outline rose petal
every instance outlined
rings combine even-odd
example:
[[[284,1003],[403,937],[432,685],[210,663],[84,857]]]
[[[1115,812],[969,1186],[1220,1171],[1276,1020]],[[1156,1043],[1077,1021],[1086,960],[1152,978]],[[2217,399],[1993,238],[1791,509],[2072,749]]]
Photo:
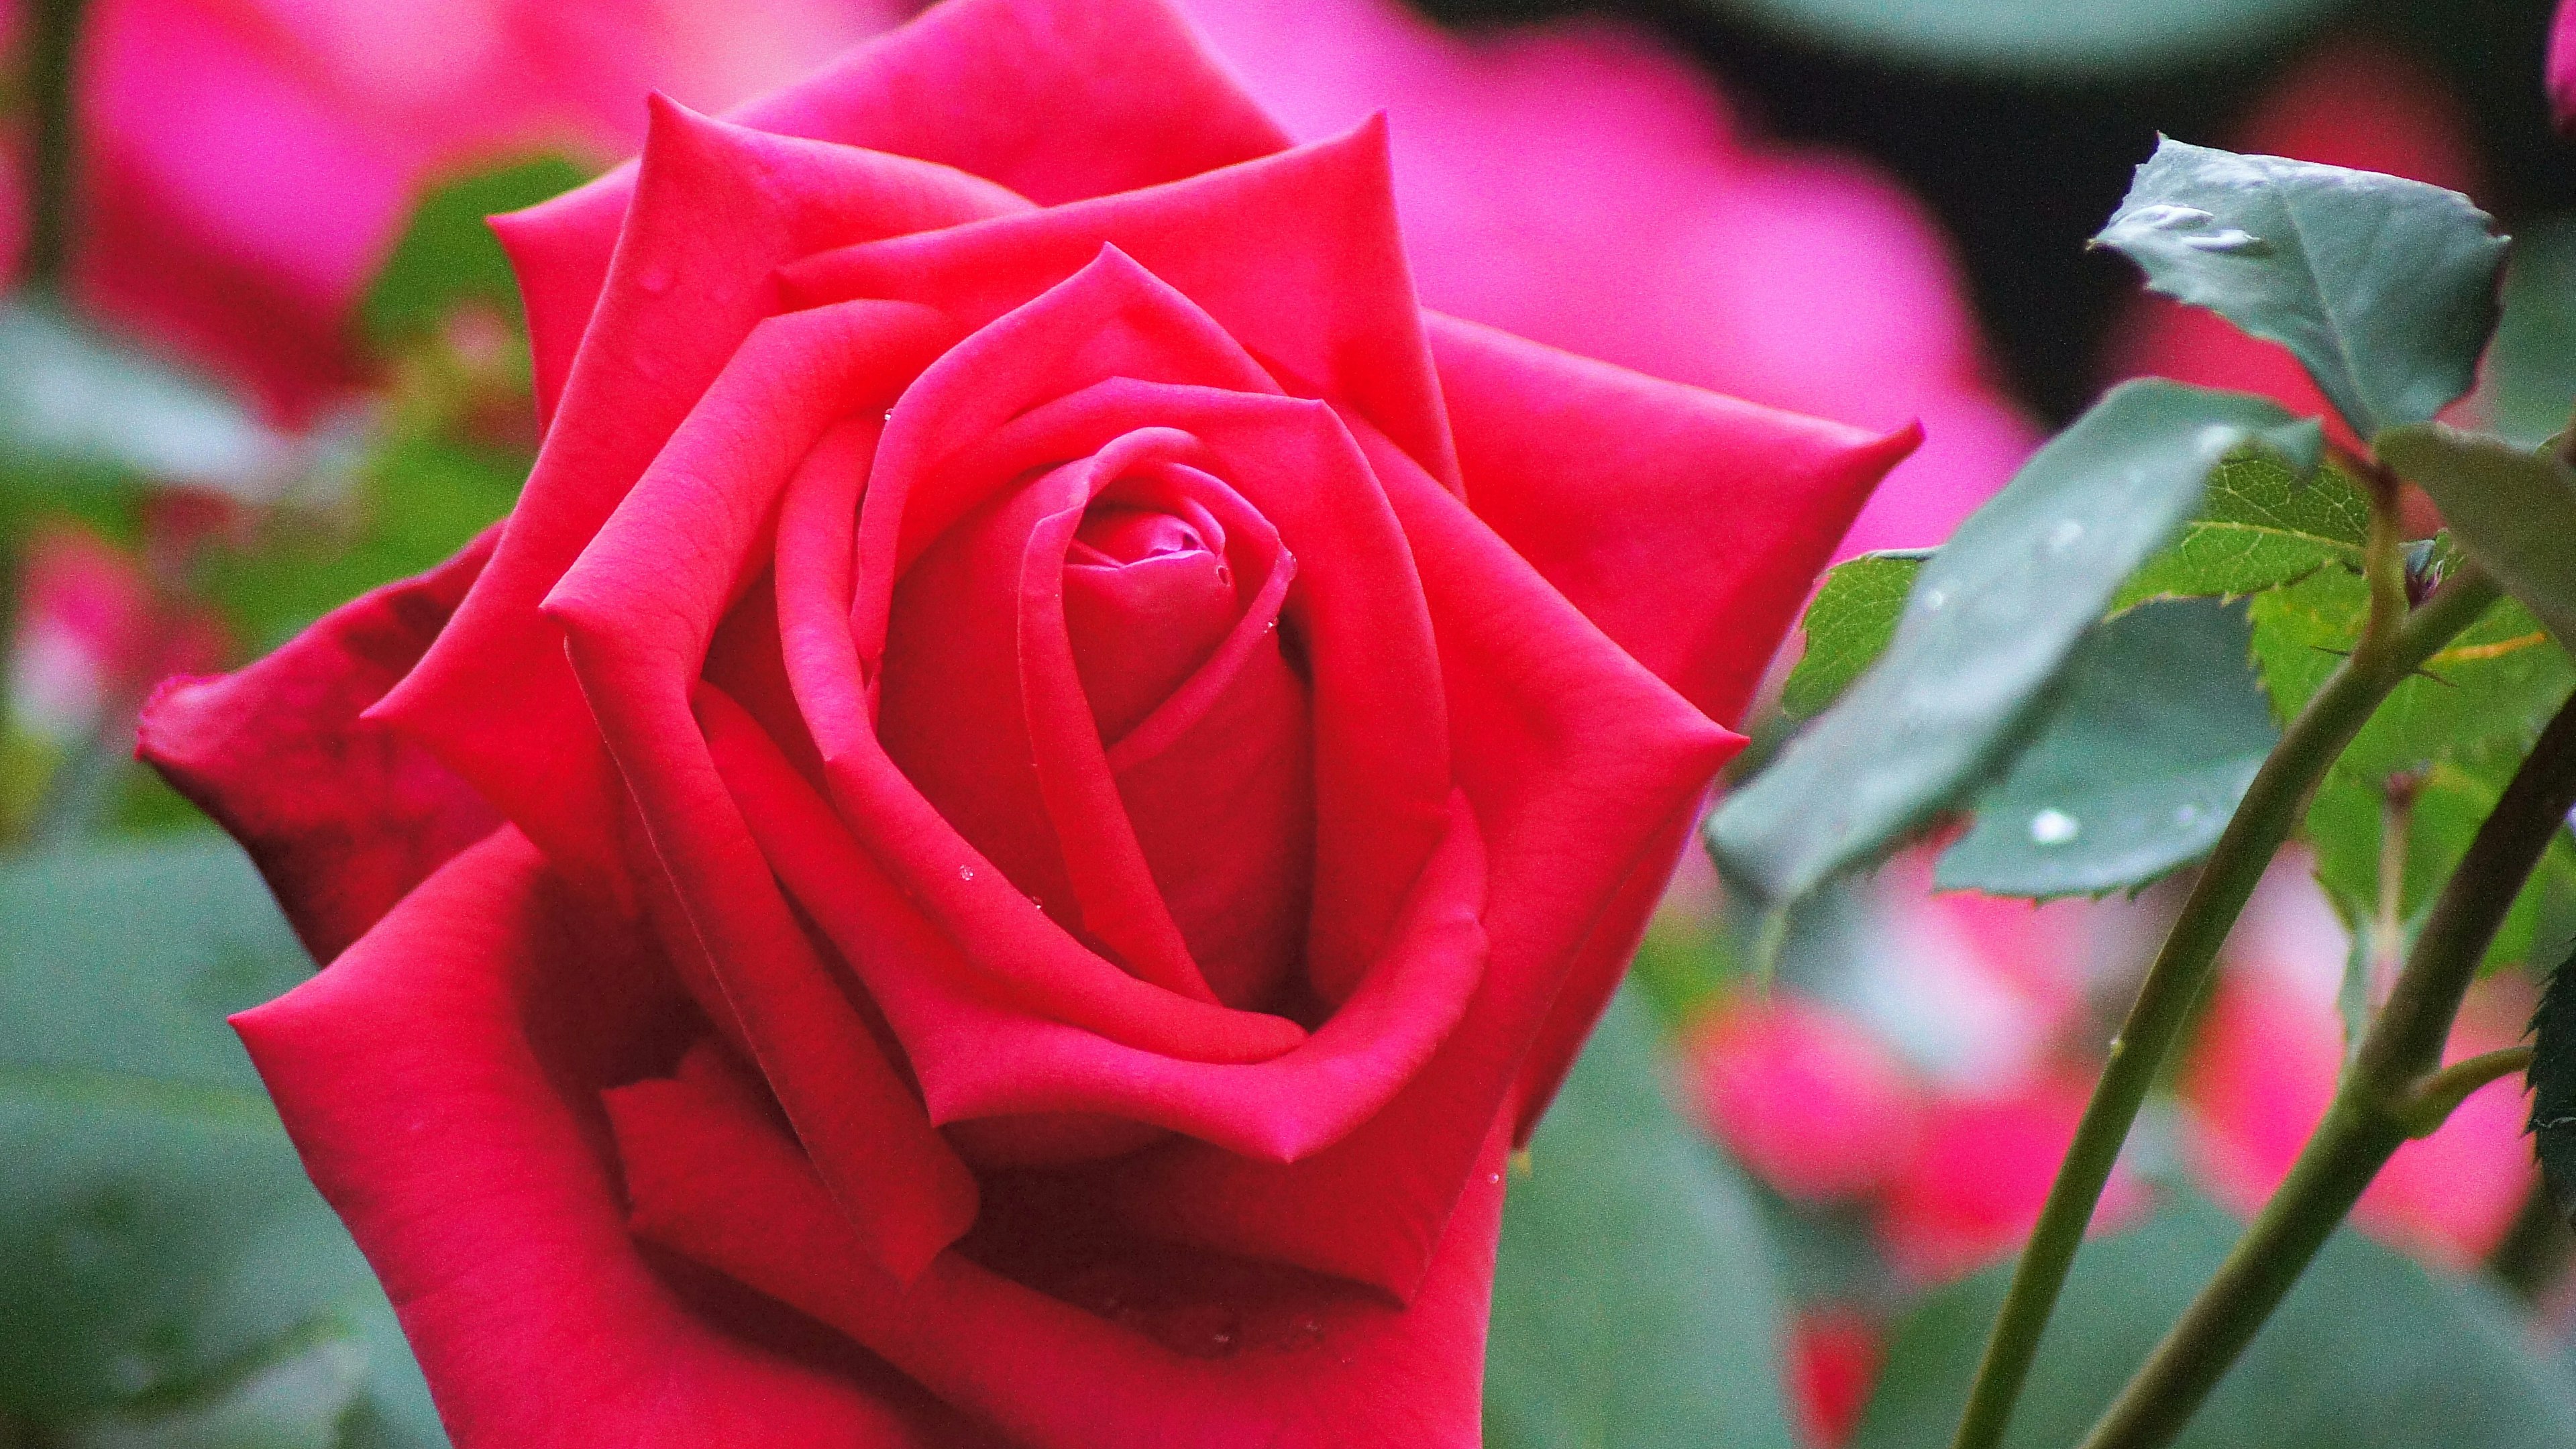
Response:
[[[939,167],[852,148],[775,137],[699,117],[657,99],[644,166],[597,323],[522,497],[486,571],[419,668],[379,706],[380,715],[428,748],[566,866],[612,891],[622,888],[612,834],[619,788],[562,655],[560,634],[536,609],[762,317],[778,308],[770,271],[779,261],[826,244],[990,215],[1016,202],[993,186]]]
[[[1519,1081],[1559,994],[1574,991],[1579,948],[1620,902],[1621,883],[1670,870],[1672,822],[1694,807],[1710,776],[1742,740],[1712,724],[1608,641],[1459,502],[1382,440],[1369,449],[1410,542],[1438,640],[1458,777],[1487,841],[1491,884],[1484,919],[1490,954],[1477,999],[1428,1065],[1379,1114],[1332,1149],[1283,1168],[1183,1145],[1135,1160],[1115,1188],[1139,1229],[1269,1260],[1304,1263],[1405,1293],[1419,1278],[1478,1156],[1483,1116],[1534,1090]]]
[[[1288,142],[1163,0],[1092,0],[1076,7],[1034,0],[949,0],[912,24],[859,47],[830,69],[740,108],[731,118],[757,130],[863,147],[952,166],[1048,205],[1171,181],[1282,149]],[[549,417],[610,271],[610,256],[639,177],[631,163],[562,198],[495,222],[522,276],[542,415]]]
[[[349,1225],[389,1293],[458,1449],[584,1449],[607,1443],[695,1448],[711,1443],[854,1444],[909,1449],[955,1442],[867,1390],[718,1330],[649,1268],[630,1239],[595,1092],[669,1037],[676,1003],[644,946],[611,920],[584,912],[524,836],[506,827],[447,863],[326,971],[281,999],[233,1018],[319,1188]],[[728,1209],[757,1220],[765,1209],[748,1184],[735,1184]]]
[[[1473,996],[1485,953],[1475,917],[1481,905],[1484,851],[1473,821],[1453,811],[1451,830],[1407,903],[1382,961],[1354,997],[1302,1045],[1258,1059],[1175,1054],[1168,1043],[1129,1046],[1135,1025],[1117,1036],[1031,1013],[993,992],[838,828],[828,808],[746,718],[712,698],[701,701],[711,747],[770,865],[866,983],[905,1045],[936,1121],[1047,1113],[1092,1113],[1146,1122],[1216,1143],[1229,1153],[1286,1162],[1318,1153],[1363,1123],[1415,1074]],[[1197,1005],[1186,998],[1158,992],[1171,1011]]]
[[[923,301],[973,324],[997,317],[1090,262],[1103,245],[1113,245],[1185,295],[1297,391],[1349,402],[1441,479],[1455,485],[1457,464],[1393,208],[1382,117],[1334,139],[1159,186],[953,228],[860,244],[802,259],[781,271],[791,296],[816,303],[871,296]]]
[[[1404,892],[1443,832],[1451,766],[1437,652],[1410,550],[1367,461],[1332,408],[1305,400],[1115,378],[1028,412],[988,438],[976,466],[1007,471],[1009,459],[1086,455],[1145,421],[1187,432],[1206,452],[1194,465],[1225,481],[1268,520],[1301,567],[1288,598],[1285,627],[1298,634],[1313,701],[1317,843],[1307,969],[1317,991],[1328,1003],[1349,991],[1373,961]]]
[[[154,694],[139,720],[137,753],[244,845],[317,962],[327,964],[433,870],[499,824],[498,814],[430,755],[362,714],[416,664],[489,558],[497,528],[427,575],[382,587],[332,612],[272,655],[228,676],[168,679]]]
[[[1061,611],[1067,550],[1094,495],[1123,472],[1169,450],[1177,435],[1131,434],[1090,457],[1058,468],[985,507],[943,535],[899,584],[880,684],[880,735],[888,752],[940,814],[1040,907],[1113,953],[1130,972],[1176,993],[1215,1001],[1151,877],[1120,801],[1074,662]]]
[[[1846,426],[1757,406],[1587,360],[1435,313],[1429,326],[1476,512],[1604,632],[1713,720],[1733,725],[1827,558],[1878,480],[1920,441],[1915,427],[1879,439]]]
[[[718,624],[758,565],[777,496],[815,438],[842,413],[880,406],[943,338],[945,322],[914,306],[874,303],[794,314],[762,323],[620,508],[547,598],[546,610],[563,624],[569,657],[687,918],[690,935],[673,952],[702,956],[780,1101],[855,1223],[897,1276],[908,1275],[973,1220],[974,1187],[877,1052],[858,1015],[833,988],[744,835],[691,714],[691,691]]]
[[[931,1389],[1032,1449],[1091,1449],[1103,1443],[1183,1443],[1205,1449],[1467,1449],[1479,1443],[1479,1383],[1501,1192],[1500,1133],[1487,1133],[1472,1191],[1449,1224],[1412,1306],[1398,1311],[1357,1292],[1272,1283],[1210,1296],[1192,1354],[1005,1277],[952,1250],[906,1292],[866,1269],[790,1141],[735,1100],[683,1078],[626,1087],[610,1098],[640,1233],[848,1333]],[[735,1205],[746,1194],[770,1206],[757,1222],[742,1217]]]

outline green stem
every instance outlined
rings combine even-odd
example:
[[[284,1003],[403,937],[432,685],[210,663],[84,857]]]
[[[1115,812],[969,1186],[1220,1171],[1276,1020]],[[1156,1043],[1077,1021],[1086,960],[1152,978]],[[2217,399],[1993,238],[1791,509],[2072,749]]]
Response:
[[[2442,1070],[2439,1057],[2462,998],[2519,889],[2576,802],[2576,698],[2558,712],[2514,776],[2437,900],[2407,964],[2339,1087],[2334,1103],[2285,1179],[2198,1297],[2095,1426],[2082,1449],[2160,1449],[2176,1438],[2400,1144],[2434,1129],[2466,1093],[2528,1057],[2526,1052],[2491,1053]]]
[[[2487,1052],[2444,1067],[2419,1081],[2403,1098],[2389,1104],[2411,1138],[2427,1137],[2436,1131],[2470,1094],[2500,1078],[2527,1072],[2534,1059],[2533,1047],[2522,1045]]]
[[[2000,1443],[2056,1302],[2127,1135],[2207,979],[2218,952],[2272,858],[2290,834],[2313,787],[2387,695],[2493,603],[2500,590],[2483,572],[2466,563],[2397,629],[2366,628],[2363,641],[2301,710],[2248,788],[2139,989],[2022,1256],[1989,1337],[1952,1449],[1992,1449]]]
[[[57,286],[69,259],[77,165],[74,76],[78,36],[86,0],[35,0],[26,10],[27,28],[25,39],[26,95],[32,119],[29,188],[30,232],[23,273],[30,286]]]

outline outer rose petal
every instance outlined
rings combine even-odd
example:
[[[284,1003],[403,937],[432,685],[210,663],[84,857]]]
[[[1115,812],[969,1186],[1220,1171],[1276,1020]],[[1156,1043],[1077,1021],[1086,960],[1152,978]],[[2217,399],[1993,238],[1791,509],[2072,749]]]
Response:
[[[1479,326],[1434,315],[1431,334],[1472,504],[1477,513],[1604,632],[1713,720],[1733,725],[1820,570],[1873,488],[1922,438],[1917,426],[1878,439],[1853,428],[1756,406],[1574,356]]]
[[[349,1225],[389,1293],[458,1449],[854,1445],[885,1449],[945,1449],[966,1436],[895,1383],[889,1397],[712,1328],[703,1303],[686,1301],[648,1266],[629,1237],[595,1092],[668,1052],[677,1017],[650,951],[615,921],[583,912],[523,835],[504,828],[441,868],[328,970],[279,1000],[234,1018],[316,1183]],[[727,1207],[755,1223],[780,1207],[737,1182]]]
[[[489,832],[500,819],[478,795],[420,748],[362,715],[418,661],[489,558],[497,527],[428,575],[382,587],[334,611],[269,657],[228,676],[168,679],[154,694],[140,718],[138,754],[247,847],[316,962],[328,963],[449,857]]]
[[[969,220],[1023,204],[987,181],[898,157],[753,132],[700,117],[658,99],[642,177],[618,253],[618,266],[564,403],[486,572],[460,607],[453,627],[382,707],[383,715],[432,750],[575,874],[613,892],[622,888],[613,829],[621,791],[563,655],[561,634],[536,608],[762,318],[780,309],[770,271],[783,260],[835,243]]]
[[[1813,581],[1874,486],[1921,438],[1917,427],[1884,438],[1661,381],[1433,314],[1432,336],[1470,500],[1480,517],[1615,643],[1714,721],[1735,722]],[[1624,972],[1696,814],[1696,799],[1665,823],[1661,843],[1643,855],[1581,944],[1575,968],[1524,1069],[1522,1134],[1535,1124]]]
[[[1288,140],[1209,57],[1195,36],[1161,0],[1096,0],[1077,6],[1030,0],[953,0],[815,76],[743,107],[733,118],[758,130],[864,147],[950,165],[1049,204],[1168,182],[1281,149]],[[569,195],[496,223],[522,274],[542,414],[549,417],[609,271],[610,253],[638,175],[629,165]]]
[[[979,1416],[1028,1449],[1096,1449],[1103,1445],[1187,1445],[1194,1449],[1472,1449],[1479,1441],[1478,1389],[1501,1196],[1502,1135],[1487,1131],[1464,1199],[1446,1227],[1418,1293],[1407,1308],[1314,1280],[1253,1279],[1148,1334],[1002,1276],[954,1249],[907,1291],[868,1270],[792,1142],[735,1096],[687,1077],[629,1087],[610,1096],[639,1232],[852,1336],[951,1403]],[[768,1205],[758,1218],[739,1211],[745,1194]],[[1149,1292],[1169,1281],[1156,1273],[1141,1283]]]

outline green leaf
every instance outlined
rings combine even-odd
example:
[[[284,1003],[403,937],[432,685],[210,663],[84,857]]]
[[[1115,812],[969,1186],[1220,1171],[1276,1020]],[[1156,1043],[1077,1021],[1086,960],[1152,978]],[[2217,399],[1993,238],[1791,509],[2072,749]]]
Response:
[[[2576,684],[2576,668],[2525,608],[2510,598],[2500,601],[2391,693],[2343,756],[2339,766],[2373,782],[2493,739],[2527,745]],[[2255,656],[2277,715],[2284,720],[2296,713],[2357,643],[2368,608],[2368,586],[2357,573],[2334,566],[2250,600]]]
[[[1804,652],[1783,687],[1781,707],[1792,718],[1811,718],[1828,706],[1883,652],[1893,636],[1908,593],[1931,550],[1869,552],[1833,568],[1803,616]]]
[[[2126,0],[2119,4],[2068,4],[2045,0],[1702,0],[1713,7],[1747,16],[1794,35],[1913,65],[2065,79],[2164,69],[2196,61],[2252,54],[2305,19],[2331,10],[2340,0]]]
[[[0,938],[11,945],[0,979],[0,1210],[0,1413],[42,1422],[105,1424],[192,1402],[207,1408],[277,1358],[282,1345],[337,1339],[367,1345],[366,1413],[392,1445],[442,1444],[425,1389],[391,1325],[390,1309],[346,1233],[315,1192],[221,1016],[287,989],[311,968],[256,876],[228,842],[200,840],[43,857],[0,871]]]
[[[2209,852],[2279,735],[2248,663],[2251,631],[2242,606],[2186,598],[2151,603],[2096,627],[2070,661],[2061,694],[2036,739],[1978,802],[1975,826],[1940,856],[1936,887],[2036,898],[2136,889]]]
[[[2360,568],[2368,530],[2368,502],[2340,469],[2322,467],[2306,480],[2272,457],[2250,454],[2225,461],[2210,478],[2205,504],[2174,544],[2151,559],[2124,584],[2113,606],[2120,609],[2154,598],[2243,596],[2295,581],[2332,562]]]
[[[2571,410],[2576,408],[2576,215],[2563,214],[2518,226],[2506,266],[2499,324],[2485,361],[2484,382],[2494,429],[2516,445],[2535,449],[2569,426]]]
[[[2562,1211],[2576,1224],[2576,955],[2572,955],[2550,976],[2534,1021],[2534,1056],[2525,1078],[2533,1099],[2530,1123],[2537,1159]]]
[[[56,1427],[50,1440],[66,1449],[340,1449],[344,1425],[365,1386],[369,1352],[364,1343],[345,1333],[325,1333],[245,1372],[235,1380],[178,1402],[118,1411]]]
[[[2576,646],[2576,474],[2552,452],[2533,453],[2497,441],[2434,424],[2393,429],[2373,441],[2381,461],[2429,493],[2458,543],[2565,645]]]
[[[366,335],[380,345],[389,345],[434,329],[462,302],[475,301],[497,308],[515,324],[524,322],[514,275],[506,255],[486,223],[489,216],[535,205],[582,183],[590,173],[561,155],[538,155],[454,179],[429,191],[417,204],[406,227],[363,299],[359,314]]]
[[[1708,835],[1722,863],[1771,902],[1791,901],[1889,847],[1989,777],[2022,741],[2071,651],[2125,578],[2199,510],[2206,478],[2222,459],[2293,424],[2269,401],[2151,379],[2123,384],[2046,446],[1923,567],[1889,649],[1839,701],[1715,814]]]
[[[2339,1230],[2175,1443],[2177,1449],[2430,1449],[2440,1446],[2532,1449],[2576,1443],[2576,1398],[2563,1369],[2537,1352],[2524,1317],[2483,1283],[2442,1276],[2347,1229]],[[2173,1202],[2144,1228],[2087,1245],[2079,1257],[2005,1441],[2007,1449],[2062,1449],[2077,1442],[2219,1263],[2240,1232],[2237,1222],[2203,1202]],[[1930,1295],[1899,1329],[1853,1449],[1941,1449],[1946,1446],[2005,1286],[1999,1268]]]
[[[225,391],[72,318],[50,305],[23,300],[0,300],[0,409],[0,469],[21,493],[37,488],[98,488],[135,478],[188,484],[244,496],[265,495],[306,463],[304,448],[253,419]]]
[[[1672,1111],[1663,1098],[1657,1045],[1644,1003],[1624,991],[1608,1012],[1533,1140],[1528,1174],[1509,1185],[1494,1295],[1485,1392],[1489,1441],[1497,1449],[1707,1449],[1788,1449],[1793,1442],[1782,1401],[1780,1298],[1768,1253],[1746,1185]]]
[[[2496,318],[2495,279],[2506,248],[2487,215],[2459,193],[2400,178],[2268,156],[2243,155],[2162,139],[2096,243],[2119,250],[2143,267],[2152,290],[2219,312],[2244,332],[2289,347],[2358,434],[2370,438],[2388,427],[2424,422],[2467,391]]]
[[[2399,894],[2399,917],[2415,921],[2458,865],[2524,753],[2522,740],[2499,739],[2463,746],[2422,769],[2406,828],[2407,857]],[[2376,911],[2385,792],[2381,781],[2338,767],[2323,779],[2303,821],[2302,833],[2315,850],[2317,876],[2353,916],[2367,921]],[[2488,948],[2483,964],[2490,968],[2526,961],[2536,946],[2556,944],[2558,929],[2576,919],[2576,838],[2562,830],[2544,853]]]

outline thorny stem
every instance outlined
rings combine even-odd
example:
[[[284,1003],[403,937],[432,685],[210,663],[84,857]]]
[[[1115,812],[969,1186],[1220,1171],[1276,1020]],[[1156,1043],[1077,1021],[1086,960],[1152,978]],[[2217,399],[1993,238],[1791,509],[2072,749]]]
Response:
[[[2176,1438],[2399,1145],[2433,1130],[2469,1092],[2528,1063],[2528,1049],[2506,1049],[2441,1068],[2440,1054],[2469,984],[2520,888],[2576,802],[2576,698],[2563,705],[2514,776],[2437,900],[2390,996],[2344,1075],[2333,1104],[2286,1178],[2207,1285],[2083,1442],[2083,1449],[2160,1449]]]
[[[2405,597],[2393,502],[2382,508],[2375,497],[2371,547],[2373,617],[2360,642],[2295,718],[2248,788],[2151,967],[2120,1030],[1999,1311],[1952,1443],[1954,1449],[1993,1449],[2000,1443],[2082,1239],[2133,1122],[2205,984],[2221,947],[2269,863],[2290,833],[2311,790],[2385,697],[2498,598],[2497,585],[2472,564],[2464,564],[2411,616],[2403,616]],[[2402,612],[2394,628],[2378,616],[2391,607]]]

